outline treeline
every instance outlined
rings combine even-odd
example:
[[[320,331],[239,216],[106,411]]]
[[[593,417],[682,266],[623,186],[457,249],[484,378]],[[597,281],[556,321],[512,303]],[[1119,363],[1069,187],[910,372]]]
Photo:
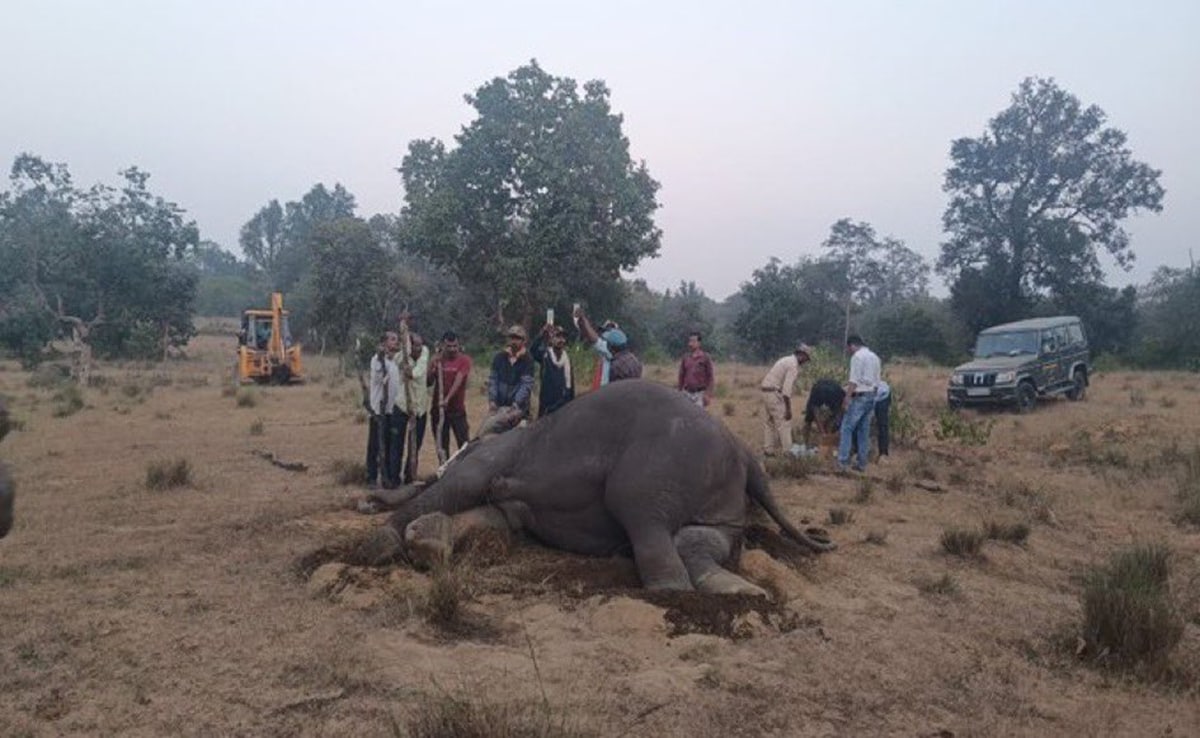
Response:
[[[106,356],[165,356],[194,335],[193,315],[235,316],[248,307],[265,305],[269,291],[283,290],[295,332],[312,350],[347,353],[410,311],[417,329],[431,335],[452,328],[478,349],[496,344],[500,328],[516,321],[536,329],[549,307],[564,321],[577,301],[595,317],[620,321],[638,351],[650,359],[679,354],[689,331],[701,330],[709,348],[723,357],[757,361],[785,353],[797,341],[840,343],[848,330],[861,333],[885,356],[910,355],[950,364],[964,357],[978,328],[1036,315],[1072,313],[1086,320],[1095,349],[1140,366],[1200,369],[1200,276],[1194,268],[1161,268],[1148,285],[1119,289],[1105,285],[1099,254],[1127,267],[1134,253],[1121,223],[1132,213],[1162,209],[1161,173],[1134,159],[1122,131],[1106,126],[1102,110],[1085,106],[1050,80],[1027,79],[980,136],[952,141],[944,184],[949,200],[943,216],[946,239],[932,264],[903,242],[849,217],[836,221],[822,244],[797,244],[798,259],[772,259],[752,272],[737,293],[718,303],[688,280],[664,292],[623,276],[659,251],[661,234],[654,221],[659,185],[631,154],[605,84],[551,76],[533,62],[485,84],[466,98],[476,115],[449,144],[435,139],[413,141],[397,169],[406,194],[397,212],[366,216],[344,186],[318,184],[292,201],[271,200],[248,218],[239,235],[240,257],[201,236],[181,207],[149,192],[146,173],[131,167],[117,186],[76,187],[66,167],[23,154],[14,160],[8,189],[0,194],[0,348],[31,363],[44,357],[54,339],[70,338],[79,366],[85,366],[92,350]],[[931,297],[928,287],[935,273],[951,287],[948,298]]]

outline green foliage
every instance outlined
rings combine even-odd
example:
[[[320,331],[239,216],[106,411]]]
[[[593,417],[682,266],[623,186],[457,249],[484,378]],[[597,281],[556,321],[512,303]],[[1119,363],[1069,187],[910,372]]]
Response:
[[[612,310],[619,274],[658,252],[660,233],[653,221],[658,186],[643,164],[634,164],[621,129],[621,117],[611,112],[608,88],[600,80],[583,84],[582,92],[573,80],[549,75],[533,62],[485,84],[466,98],[477,116],[457,135],[454,149],[435,139],[412,141],[401,165],[406,201],[399,234],[405,247],[452,271],[466,286],[485,294],[497,317],[530,324],[542,309],[552,306],[566,315],[573,300],[581,298],[595,315]]]
[[[319,224],[310,236],[312,256],[311,275],[312,296],[310,324],[325,337],[329,345],[337,351],[350,350],[356,330],[367,332],[385,322],[385,317],[376,311],[380,305],[390,267],[387,255],[370,226],[363,220],[354,217]]]
[[[272,290],[290,292],[305,278],[311,265],[310,240],[316,229],[322,224],[354,216],[356,205],[355,197],[338,183],[331,190],[318,182],[298,201],[291,201],[283,205],[273,199],[256,213],[241,229],[239,243],[248,260],[264,273]]]
[[[1094,567],[1086,575],[1082,596],[1083,614],[1083,636],[1090,652],[1112,664],[1129,667],[1140,666],[1154,671],[1161,669],[1182,636],[1184,624],[1170,593],[1169,582],[1171,551],[1163,545],[1150,544],[1136,546],[1114,553],[1105,565]]]
[[[965,326],[952,312],[947,302],[930,298],[920,298],[867,309],[860,320],[860,332],[868,338],[872,349],[885,360],[895,356],[922,357],[942,365],[954,365],[964,360],[970,340]]]
[[[874,228],[866,222],[854,222],[844,217],[831,226],[830,235],[822,245],[827,251],[826,260],[837,265],[836,273],[841,279],[840,294],[860,304],[888,305],[923,297],[928,289],[930,267],[924,259],[900,240],[892,237],[877,238]]]
[[[952,166],[946,171],[944,188],[951,198],[942,220],[950,238],[943,246],[938,268],[951,281],[953,302],[973,330],[1027,315],[1038,295],[1048,293],[1068,296],[1080,285],[1100,285],[1103,275],[1097,252],[1104,249],[1123,267],[1133,259],[1129,237],[1120,224],[1128,215],[1144,210],[1159,212],[1164,193],[1158,171],[1132,158],[1123,131],[1105,127],[1105,114],[1096,106],[1083,107],[1078,99],[1049,80],[1029,78],[1022,82],[1009,107],[992,119],[982,137],[955,139],[951,147]]]
[[[889,420],[889,439],[893,445],[901,447],[911,447],[915,445],[924,424],[912,404],[908,400],[906,389],[893,384],[892,388],[891,403],[888,414]]]
[[[963,445],[974,446],[982,446],[986,444],[995,425],[995,421],[990,419],[972,419],[964,413],[944,408],[939,412],[937,425],[934,429],[934,436],[940,440],[953,440]]]
[[[190,462],[183,457],[171,460],[158,460],[150,462],[146,467],[145,486],[150,490],[162,491],[190,485],[192,480]]]
[[[777,259],[771,259],[766,266],[754,271],[751,281],[742,285],[740,294],[745,306],[735,319],[734,328],[746,343],[752,357],[760,361],[771,360],[792,352],[799,341],[803,340],[811,344],[824,340],[840,343],[843,331],[843,299],[840,291],[846,280],[838,276],[839,265],[805,258],[793,266],[785,266]]]
[[[1133,359],[1145,366],[1200,371],[1200,271],[1193,268],[1176,270],[1164,267],[1158,270],[1148,286],[1140,294],[1142,304],[1137,326],[1138,341],[1133,350]]]

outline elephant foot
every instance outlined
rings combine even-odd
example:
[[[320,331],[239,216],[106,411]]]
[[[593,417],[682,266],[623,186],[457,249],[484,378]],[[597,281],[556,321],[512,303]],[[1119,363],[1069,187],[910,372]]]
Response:
[[[0,538],[4,537],[11,530],[14,520],[15,483],[12,481],[3,465],[0,465]]]
[[[403,553],[403,547],[401,538],[398,532],[390,526],[385,525],[375,530],[357,546],[354,558],[357,562],[367,566],[382,566],[390,563],[401,557]]]
[[[433,512],[421,516],[414,520],[405,528],[403,545],[410,559],[416,565],[431,568],[447,563],[450,559],[453,551],[453,537],[454,527],[451,517],[441,512]]]
[[[397,509],[405,503],[417,496],[423,489],[423,485],[406,485],[396,488],[386,488],[373,490],[364,502],[370,507],[372,512]]]
[[[696,587],[699,591],[712,594],[733,594],[759,596],[770,599],[767,591],[739,576],[722,568],[718,568],[698,578],[695,582]]]

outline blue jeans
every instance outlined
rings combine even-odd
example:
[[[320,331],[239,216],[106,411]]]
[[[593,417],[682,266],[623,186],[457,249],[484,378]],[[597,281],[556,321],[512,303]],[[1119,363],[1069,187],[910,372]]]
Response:
[[[852,397],[849,406],[843,416],[840,431],[840,438],[838,460],[840,467],[849,465],[852,445],[856,445],[858,462],[855,467],[859,470],[865,470],[869,454],[870,436],[870,423],[875,403],[875,393],[871,393]]]

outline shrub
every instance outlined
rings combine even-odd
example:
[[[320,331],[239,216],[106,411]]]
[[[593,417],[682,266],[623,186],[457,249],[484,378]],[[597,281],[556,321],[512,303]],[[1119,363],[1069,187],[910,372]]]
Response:
[[[951,528],[944,530],[940,540],[943,549],[949,554],[962,557],[976,557],[980,555],[984,537],[983,531],[975,530]]]
[[[915,443],[920,433],[922,424],[911,403],[906,400],[906,393],[901,389],[893,386],[892,403],[889,409],[889,439],[895,445],[901,447],[910,447]]]
[[[843,525],[851,523],[854,516],[851,510],[840,508],[831,508],[828,512],[828,520],[831,525]]]
[[[1161,668],[1183,634],[1183,622],[1171,598],[1168,581],[1171,558],[1170,549],[1151,543],[1115,552],[1104,565],[1092,568],[1086,575],[1082,596],[1083,612],[1083,638],[1091,654],[1122,666],[1143,666],[1155,671]]]
[[[466,596],[466,589],[463,579],[456,568],[447,563],[433,567],[430,584],[425,603],[424,612],[426,620],[433,625],[444,628],[451,628],[459,622],[462,608],[462,603]]]
[[[264,434],[265,428],[264,421],[261,417],[252,422],[249,428],[249,434],[255,436],[260,436]]]
[[[1015,523],[1005,523],[992,520],[984,522],[984,534],[988,540],[999,540],[1021,545],[1025,544],[1031,529],[1027,524],[1019,522]]]
[[[160,491],[190,485],[191,481],[191,469],[189,461],[183,458],[172,460],[158,460],[149,463],[146,468],[145,485],[148,489]]]
[[[934,430],[935,437],[939,440],[951,440],[956,441],[963,445],[976,446],[986,445],[994,426],[994,420],[973,420],[963,413],[944,408],[938,414],[938,423]]]

